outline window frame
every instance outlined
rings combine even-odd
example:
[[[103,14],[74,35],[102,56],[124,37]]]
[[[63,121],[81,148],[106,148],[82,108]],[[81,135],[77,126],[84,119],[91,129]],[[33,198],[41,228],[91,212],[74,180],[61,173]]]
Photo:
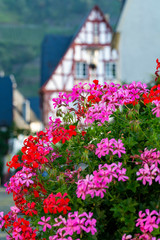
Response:
[[[94,36],[98,36],[99,34],[99,23],[98,22],[94,22],[93,28],[93,32]]]
[[[75,64],[75,72],[74,70],[75,74],[75,78],[78,79],[82,79],[80,80],[87,79],[88,79],[89,73],[89,67],[86,61],[76,61]],[[84,68],[83,70],[83,65],[85,65],[85,75],[83,74]],[[78,74],[77,66],[79,63],[79,72]]]
[[[96,45],[99,41],[99,23],[98,22],[94,22],[93,25],[93,41]]]
[[[104,70],[105,74],[105,78],[108,79],[116,79],[117,73],[117,63],[114,61],[110,61],[112,62],[105,62]],[[109,67],[107,71],[107,65]]]

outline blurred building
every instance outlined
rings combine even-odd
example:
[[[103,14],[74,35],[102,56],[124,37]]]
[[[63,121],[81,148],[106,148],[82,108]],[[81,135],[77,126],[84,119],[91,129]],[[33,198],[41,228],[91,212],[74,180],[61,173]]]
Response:
[[[42,46],[41,82],[41,87],[40,92],[41,96],[42,118],[44,125],[47,125],[49,116],[54,116],[52,103],[51,99],[57,97],[59,92],[70,92],[73,86],[74,85],[80,82],[91,82],[95,79],[98,79],[100,83],[117,81],[117,51],[111,48],[112,30],[105,16],[98,6],[95,6],[81,24],[77,32],[74,36],[67,36],[47,35],[44,39]]]
[[[12,124],[13,120],[13,84],[10,78],[10,77],[1,75],[3,76],[0,76],[0,127],[4,127],[9,126]]]
[[[0,76],[0,127],[2,128],[11,126],[14,122],[14,125],[19,129],[26,129],[31,131],[34,132],[41,130],[42,126],[42,124],[40,120],[32,109],[30,105],[31,105],[29,100],[24,97],[18,90],[13,76]]]
[[[117,77],[119,81],[124,81],[128,83],[135,81],[149,82],[153,79],[153,75],[155,71],[156,64],[156,60],[159,56],[160,52],[160,45],[159,41],[160,37],[159,11],[160,7],[160,0],[123,0],[122,10],[117,24],[116,31],[113,38],[112,44],[113,48],[116,48],[119,54],[119,57],[117,63]]]

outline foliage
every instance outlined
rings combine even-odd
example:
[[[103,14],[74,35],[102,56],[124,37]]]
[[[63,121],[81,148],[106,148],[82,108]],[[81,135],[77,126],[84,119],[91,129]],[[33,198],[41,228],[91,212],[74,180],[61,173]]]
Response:
[[[11,23],[16,22],[22,23],[39,24],[52,24],[54,25],[59,24],[63,26],[65,21],[67,26],[71,24],[74,28],[74,23],[79,24],[79,20],[77,21],[76,15],[82,18],[84,17],[84,14],[87,14],[93,6],[97,4],[97,0],[86,0],[88,1],[80,0],[76,1],[72,0],[67,1],[67,5],[65,0],[60,1],[56,0],[52,1],[53,0],[16,0],[18,1],[10,0],[2,0],[0,4],[1,8],[6,14],[9,17],[4,19],[8,22],[10,22],[10,14],[12,17],[16,16],[16,18],[12,19]],[[101,8],[107,13],[111,14],[111,20],[114,25],[121,5],[120,1],[116,0],[112,0],[112,4],[109,0],[100,0],[98,3]],[[64,22],[60,21],[62,20],[63,15]],[[63,8],[60,6],[66,6]],[[3,19],[0,21],[3,22]]]
[[[6,185],[8,193],[13,193],[13,198],[16,206],[12,207],[10,212],[4,216],[0,213],[1,228],[9,233],[8,239],[20,238],[25,239],[69,239],[87,239],[94,240],[98,239],[123,240],[131,239],[156,240],[160,233],[159,229],[160,217],[159,209],[160,199],[159,189],[160,179],[160,121],[160,84],[148,90],[146,85],[139,82],[121,86],[113,83],[101,85],[95,79],[92,84],[79,84],[74,86],[71,94],[60,93],[58,98],[53,99],[53,105],[58,109],[57,114],[61,118],[50,119],[48,128],[25,140],[21,150],[23,154],[21,161],[16,155],[6,165],[10,168],[22,168],[10,180]]]

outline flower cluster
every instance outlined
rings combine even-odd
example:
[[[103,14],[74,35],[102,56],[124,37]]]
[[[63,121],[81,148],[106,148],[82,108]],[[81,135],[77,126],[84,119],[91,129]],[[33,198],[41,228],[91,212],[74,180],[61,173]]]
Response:
[[[146,163],[155,164],[155,165],[157,168],[159,163],[160,165],[160,151],[157,151],[156,147],[155,149],[150,149],[149,151],[146,147],[142,153],[142,150],[140,155],[135,155],[131,157],[134,159],[138,159],[140,160],[135,162],[138,166],[139,164],[144,165]]]
[[[22,170],[19,171],[14,175],[10,178],[10,181],[8,185],[6,185],[7,187],[6,191],[9,193],[14,192],[14,193],[18,193],[23,187],[24,189],[24,186],[28,187],[34,183],[33,178],[35,175],[36,177],[36,173],[33,172],[31,168],[23,167]]]
[[[62,140],[62,143],[65,143],[65,141],[70,139],[72,136],[76,136],[77,132],[75,130],[76,126],[71,125],[70,124],[69,129],[66,129],[62,127],[58,129],[53,132],[52,133],[53,137],[52,142],[55,144],[60,141]]]
[[[33,230],[30,225],[29,221],[28,221],[23,218],[18,218],[17,214],[21,211],[16,207],[11,207],[11,211],[7,214],[3,216],[3,212],[0,212],[0,228],[4,228],[7,230],[9,227],[7,238],[7,240],[11,239],[24,240],[28,240],[33,239],[31,240],[36,240],[36,231],[38,230]],[[12,236],[11,234],[12,232]]]
[[[36,203],[34,202],[30,203],[27,203],[26,208],[26,210],[22,211],[26,214],[25,215],[33,216],[33,214],[37,214],[38,212],[36,209],[35,211]]]
[[[37,210],[35,208],[36,204],[33,202],[27,202],[26,197],[27,195],[31,195],[35,197],[35,198],[39,197],[39,194],[46,194],[46,191],[42,185],[38,182],[37,178],[37,174],[34,172],[33,172],[32,168],[23,167],[23,168],[10,178],[10,180],[8,184],[7,183],[5,184],[6,188],[6,191],[9,193],[13,193],[13,200],[15,201],[15,205],[20,209],[23,214],[31,216],[34,214],[37,214]],[[37,186],[39,190],[38,191],[36,190]]]
[[[146,209],[144,214],[141,210],[139,213],[139,218],[137,220],[136,226],[139,226],[141,231],[144,233],[150,232],[150,233],[155,229],[153,228],[157,228],[160,226],[158,226],[160,222],[160,211],[159,213],[155,210],[154,209],[151,213],[149,209]]]
[[[126,236],[126,234],[123,235],[122,240],[128,240],[126,239],[135,240],[139,239],[146,240],[156,240],[156,238],[157,237],[154,237],[150,234],[154,231],[155,227],[157,229],[159,228],[160,220],[160,211],[159,213],[155,210],[154,209],[151,213],[149,209],[146,209],[144,214],[141,210],[139,213],[139,217],[136,221],[136,227],[140,227],[142,234],[136,234],[134,238],[133,239],[131,235]],[[158,240],[159,240],[159,238],[157,239]]]
[[[152,110],[153,114],[156,114],[156,117],[160,117],[160,84],[153,86],[150,91],[151,92],[143,94],[143,98],[144,104],[146,104],[151,103],[156,105],[157,106],[153,109]],[[159,73],[160,63],[158,59],[155,61],[157,62],[156,73],[155,71],[156,77],[155,82],[159,77]]]
[[[158,59],[156,59],[157,66],[156,69],[155,73],[156,77],[156,78],[155,80],[156,82],[159,77],[159,73],[160,63]]]
[[[11,168],[15,168],[16,169],[22,165],[18,162],[19,158],[18,160],[19,155],[14,155],[11,160],[11,161],[6,163],[6,165],[8,168],[8,172],[9,172]]]
[[[23,154],[22,156],[22,160],[23,162],[21,166],[25,166],[24,165],[28,167],[32,167],[34,169],[39,167],[40,165],[48,162],[48,159],[46,158],[47,152],[46,153],[42,151],[42,153],[40,150],[41,144],[38,137],[34,137],[30,136],[25,140],[24,141],[24,145],[21,150]]]
[[[137,173],[136,173],[138,177],[137,180],[142,180],[143,185],[146,185],[146,181],[147,183],[148,181],[149,185],[152,185],[152,181],[155,180],[155,182],[159,182],[160,185],[160,169],[155,166],[154,164],[150,166],[146,163],[146,165],[145,163],[142,169],[141,167]]]
[[[79,215],[77,211],[73,213],[69,213],[68,216],[67,220],[61,216],[55,219],[55,223],[56,222],[53,226],[61,226],[56,233],[56,235],[55,236],[51,236],[50,235],[49,240],[53,240],[64,239],[72,240],[72,238],[70,237],[65,238],[67,237],[65,236],[72,236],[75,233],[79,234],[77,235],[82,235],[83,231],[87,233],[91,232],[92,235],[94,235],[97,231],[95,227],[96,225],[96,221],[93,217],[92,219],[93,213],[89,212],[89,214],[88,214],[85,212]]]
[[[141,94],[148,94],[147,85],[140,82],[134,82],[128,85],[123,85],[121,88],[120,84],[116,84],[112,83],[108,84],[106,82],[102,85],[98,83],[98,80],[94,80],[92,84],[80,83],[72,88],[72,93],[67,95],[66,93],[60,93],[58,99],[52,98],[54,108],[64,106],[68,108],[69,110],[74,112],[80,116],[85,117],[85,123],[90,124],[95,121],[99,121],[100,123],[104,123],[105,121],[109,121],[109,117],[121,106],[124,104],[130,104],[137,100],[141,98]],[[74,103],[75,107],[68,107],[68,103]],[[86,105],[83,104],[86,100]]]
[[[106,139],[102,139],[100,143],[97,144],[98,148],[97,148],[95,153],[100,159],[102,156],[109,155],[107,154],[113,155],[118,154],[119,159],[121,157],[121,153],[127,153],[125,152],[124,143],[123,145],[122,140],[118,139],[118,141],[114,140],[116,139],[112,139],[104,138]]]
[[[149,103],[153,103],[151,102],[158,100],[156,101],[160,101],[160,84],[153,86],[150,91],[150,92],[143,94],[143,101],[145,105]]]
[[[40,167],[40,165],[48,162],[48,160],[46,157],[46,155],[50,152],[46,151],[48,152],[43,151],[44,148],[43,147],[42,140],[38,137],[29,136],[28,138],[24,140],[24,145],[21,149],[22,153],[23,153],[22,158],[22,162],[20,162],[18,158],[20,156],[16,155],[14,156],[11,161],[6,164],[9,168],[8,169],[9,172],[11,168],[15,168],[16,169],[19,167],[25,167],[35,169],[39,167]],[[44,134],[45,136],[45,133]]]
[[[156,149],[153,149],[149,150],[146,148],[145,147],[143,154],[142,152],[140,156],[138,155],[132,156],[133,159],[135,159],[135,158],[140,160],[140,162],[136,162],[136,164],[141,164],[142,168],[141,167],[137,173],[136,173],[138,177],[137,180],[142,180],[143,185],[147,185],[146,184],[148,181],[149,185],[152,185],[152,181],[155,180],[155,182],[159,182],[160,185],[160,170],[159,166],[160,162],[160,151],[156,151]]]
[[[63,212],[63,214],[67,214],[67,210],[68,211],[72,209],[68,206],[68,204],[70,200],[69,198],[64,198],[68,195],[67,194],[66,192],[62,197],[62,195],[60,192],[54,195],[52,192],[43,202],[44,207],[43,208],[45,213],[49,213],[48,212],[55,214],[58,212]]]
[[[110,117],[118,108],[124,104],[133,104],[136,102],[135,101],[139,100],[141,95],[148,92],[147,88],[146,90],[147,85],[145,84],[133,82],[134,83],[132,83],[128,85],[123,85],[122,88],[119,84],[115,84],[113,83],[109,84],[105,83],[104,87],[102,92],[103,96],[101,96],[101,100],[98,100],[98,103],[92,104],[92,106],[88,108],[86,115],[85,123],[92,123],[97,120],[98,121],[102,123],[106,122],[104,121],[109,121]]]
[[[119,162],[118,164],[114,163],[110,164],[111,165],[105,164],[102,166],[103,165],[99,165],[99,170],[93,172],[93,175],[87,175],[85,179],[82,179],[77,182],[77,189],[76,193],[78,198],[82,197],[81,198],[85,201],[86,195],[91,195],[92,199],[95,196],[100,196],[102,199],[104,196],[105,191],[106,193],[106,188],[109,188],[109,183],[113,182],[116,178],[119,181],[125,181],[129,178],[125,175],[126,173],[126,169],[124,168],[120,168],[122,167],[122,163]]]

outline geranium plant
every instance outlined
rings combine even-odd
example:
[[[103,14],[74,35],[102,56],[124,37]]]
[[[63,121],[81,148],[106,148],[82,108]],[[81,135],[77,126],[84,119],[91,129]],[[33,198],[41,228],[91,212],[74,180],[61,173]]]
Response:
[[[160,126],[160,85],[155,85],[151,90],[147,89],[147,85],[140,82],[122,85],[111,83],[102,85],[95,79],[92,84],[82,83],[74,86],[71,94],[60,93],[58,98],[53,98],[53,107],[57,109],[57,119],[49,118],[49,127],[33,136],[29,136],[25,141],[21,150],[23,154],[21,160],[17,155],[6,165],[10,168],[22,168],[10,180],[6,185],[6,191],[13,194],[14,205],[9,213],[5,215],[0,211],[0,228],[8,233],[7,239],[44,239],[55,240],[59,239],[70,240],[77,239],[100,240],[125,240],[130,239],[157,240],[160,235],[159,225],[160,221],[159,205],[160,201]],[[157,59],[157,76],[160,66]]]

